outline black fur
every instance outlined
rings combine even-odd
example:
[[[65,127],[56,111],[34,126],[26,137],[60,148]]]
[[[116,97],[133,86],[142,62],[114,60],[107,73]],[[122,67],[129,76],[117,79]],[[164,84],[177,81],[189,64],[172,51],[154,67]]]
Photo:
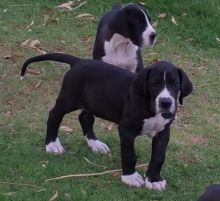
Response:
[[[192,82],[188,79],[183,80],[186,75],[183,71],[167,61],[162,61],[142,70],[139,74],[136,75],[128,71],[100,61],[79,59],[70,55],[56,53],[37,56],[29,59],[24,65],[22,69],[23,76],[28,64],[39,61],[48,60],[62,61],[71,65],[71,69],[65,74],[60,92],[53,109],[49,112],[49,116],[47,124],[47,134],[45,143],[47,144],[56,140],[60,124],[65,114],[80,109],[85,110],[79,115],[79,119],[84,135],[90,138],[96,138],[93,130],[94,116],[102,118],[118,124],[119,133],[121,145],[121,156],[123,175],[133,174],[135,170],[135,166],[137,159],[135,152],[134,145],[135,138],[142,132],[143,120],[155,116],[154,100],[156,95],[164,86],[164,84],[168,87],[176,101],[179,92],[182,92],[182,98],[188,95],[192,90]],[[151,160],[146,175],[152,183],[153,182],[162,180],[160,173],[161,168],[165,158],[165,153],[166,147],[169,141],[171,122],[166,125],[164,130],[160,132],[153,138]],[[164,81],[163,74],[166,70],[167,77],[166,84]],[[174,118],[175,114],[173,114],[172,119]]]

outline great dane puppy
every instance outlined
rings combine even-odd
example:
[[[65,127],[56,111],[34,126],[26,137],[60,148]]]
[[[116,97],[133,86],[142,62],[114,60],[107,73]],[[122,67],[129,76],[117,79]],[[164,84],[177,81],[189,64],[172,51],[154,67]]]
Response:
[[[151,24],[151,19],[146,11],[143,6],[135,4],[129,4],[124,6],[118,5],[113,6],[112,10],[105,14],[101,19],[98,25],[93,54],[93,59],[101,60],[128,70],[132,72],[138,72],[143,69],[143,65],[140,47],[149,46],[155,44],[156,40],[156,33],[154,29]]]
[[[66,114],[79,109],[84,110],[88,116],[81,113],[79,119],[83,133],[89,146],[95,151],[99,150],[103,153],[108,153],[109,149],[103,143],[96,139],[93,129],[93,125],[95,117],[99,117],[118,124],[118,128],[120,139],[121,154],[122,174],[121,178],[123,182],[130,186],[140,187],[144,185],[148,188],[160,190],[165,190],[166,182],[160,175],[160,171],[165,159],[165,154],[170,135],[170,126],[175,116],[178,99],[182,105],[183,98],[189,95],[193,89],[192,84],[185,72],[171,63],[166,61],[161,61],[143,69],[137,75],[126,70],[101,61],[80,59],[73,56],[59,53],[51,53],[30,58],[25,62],[21,71],[21,77],[24,76],[26,68],[30,63],[47,60],[52,60],[66,63],[71,65],[70,70],[65,74],[61,89],[54,108],[49,112],[49,116],[47,124],[47,133],[45,143],[47,152],[57,154],[61,154],[65,151],[58,138],[58,129],[63,118]],[[150,162],[144,178],[135,170],[135,167],[137,159],[134,146],[135,138],[140,135],[146,135],[152,138],[152,150]]]

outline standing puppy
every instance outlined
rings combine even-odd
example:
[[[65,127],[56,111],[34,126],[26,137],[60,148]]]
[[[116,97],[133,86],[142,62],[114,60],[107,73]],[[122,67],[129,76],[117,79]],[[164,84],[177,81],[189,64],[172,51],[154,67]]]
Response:
[[[101,60],[128,70],[132,72],[138,72],[143,69],[143,65],[140,48],[141,47],[152,45],[156,42],[156,33],[151,24],[151,20],[149,16],[142,6],[134,4],[129,4],[123,7],[119,5],[114,6],[112,10],[102,17],[98,25],[93,54],[93,59]]]
[[[54,108],[50,111],[47,124],[46,151],[51,153],[60,154],[64,151],[58,137],[58,130],[63,117],[70,112],[80,109],[86,111],[86,114],[80,114],[79,119],[84,135],[88,140],[88,145],[96,151],[98,149],[104,153],[108,151],[99,140],[90,140],[96,136],[93,129],[95,117],[99,117],[117,124],[120,138],[122,173],[122,181],[130,186],[140,187],[144,185],[148,188],[160,190],[164,190],[167,182],[161,177],[160,172],[165,159],[166,148],[169,141],[170,131],[170,126],[175,116],[177,107],[178,97],[181,105],[184,97],[188,96],[193,90],[192,84],[188,77],[183,70],[166,61],[158,62],[136,74],[101,61],[80,59],[73,56],[59,53],[51,53],[30,58],[24,64],[20,76],[24,76],[26,68],[30,63],[39,61],[52,60],[67,63],[71,65],[71,69],[65,75],[62,86]],[[150,162],[144,178],[135,170],[137,158],[135,152],[135,138],[140,135],[146,135],[152,138],[152,149]]]

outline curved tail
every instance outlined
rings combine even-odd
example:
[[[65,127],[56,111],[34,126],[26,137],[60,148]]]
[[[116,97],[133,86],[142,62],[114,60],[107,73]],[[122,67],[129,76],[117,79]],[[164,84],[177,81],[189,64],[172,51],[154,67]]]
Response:
[[[27,68],[30,63],[42,61],[49,60],[51,60],[66,63],[70,65],[71,66],[80,61],[82,59],[73,56],[71,55],[60,53],[48,53],[50,54],[45,54],[33,57],[25,61],[21,70],[20,79],[22,80]]]

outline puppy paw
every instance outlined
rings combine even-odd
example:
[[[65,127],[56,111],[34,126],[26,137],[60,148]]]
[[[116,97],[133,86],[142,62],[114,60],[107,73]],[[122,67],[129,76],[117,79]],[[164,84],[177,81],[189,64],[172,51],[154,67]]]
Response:
[[[145,187],[151,189],[162,191],[165,190],[166,184],[166,180],[164,180],[156,182],[150,182],[146,176],[145,183]]]
[[[121,178],[122,182],[132,187],[138,187],[138,188],[144,185],[145,183],[142,176],[137,172],[134,173],[130,175],[122,175]]]
[[[110,153],[110,150],[106,144],[101,142],[102,141],[90,139],[86,138],[87,143],[89,147],[90,147],[92,151],[96,153],[100,153],[106,155]]]
[[[47,153],[51,153],[57,155],[62,154],[64,153],[64,149],[61,144],[58,137],[57,138],[53,143],[52,141],[48,144],[46,146],[46,151]]]

